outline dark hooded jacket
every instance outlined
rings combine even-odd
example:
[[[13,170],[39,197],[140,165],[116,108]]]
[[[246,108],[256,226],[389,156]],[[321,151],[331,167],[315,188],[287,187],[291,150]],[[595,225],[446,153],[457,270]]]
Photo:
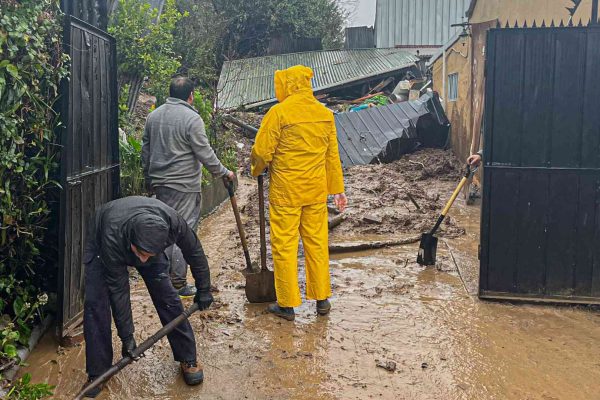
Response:
[[[173,244],[177,244],[190,267],[198,292],[206,292],[210,291],[210,274],[208,265],[199,241],[195,233],[175,210],[158,200],[144,197],[127,197],[107,203],[98,209],[89,227],[85,250],[84,263],[90,263],[94,257],[99,257],[105,268],[105,278],[107,283],[112,310],[119,337],[124,338],[134,333],[130,299],[128,266],[152,266],[163,254],[165,249]],[[143,265],[131,250],[131,243],[146,252],[158,255]]]

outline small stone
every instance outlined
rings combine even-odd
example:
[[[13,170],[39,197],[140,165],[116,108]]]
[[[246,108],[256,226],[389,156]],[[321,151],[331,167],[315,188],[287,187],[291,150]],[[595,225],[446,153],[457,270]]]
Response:
[[[382,216],[381,218],[380,216],[373,214],[367,214],[363,217],[363,221],[373,224],[382,224],[383,222]]]
[[[380,368],[384,369],[390,372],[392,372],[396,371],[397,367],[396,362],[392,361],[382,361],[376,360],[376,366]]]

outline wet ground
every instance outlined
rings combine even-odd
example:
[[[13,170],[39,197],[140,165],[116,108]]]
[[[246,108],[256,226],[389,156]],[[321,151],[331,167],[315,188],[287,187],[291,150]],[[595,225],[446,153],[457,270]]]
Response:
[[[317,317],[313,301],[297,309],[297,320],[292,324],[264,313],[265,306],[245,304],[242,274],[243,259],[234,234],[234,220],[228,203],[202,223],[200,236],[210,260],[217,301],[213,310],[194,315],[191,320],[197,335],[199,357],[205,367],[206,380],[201,387],[186,387],[171,356],[167,341],[162,341],[141,360],[112,379],[100,399],[490,399],[600,399],[600,313],[584,308],[520,305],[479,301],[475,296],[477,288],[479,210],[477,206],[467,207],[461,197],[451,212],[451,229],[440,241],[437,267],[424,268],[415,264],[417,244],[380,250],[336,255],[330,260],[334,291],[333,309],[329,317]],[[56,398],[72,398],[85,379],[83,348],[59,349],[51,335],[47,335],[21,372],[31,372],[35,379],[57,385]],[[351,239],[396,239],[408,233],[401,229],[392,233],[364,231],[359,216],[367,212],[352,196],[355,185],[350,184],[350,199],[355,215],[334,230],[331,241],[341,242]],[[138,344],[160,327],[142,281],[137,281],[132,294]],[[440,205],[448,197],[456,180],[452,179],[411,183],[428,198],[441,194]],[[242,207],[256,198],[254,183],[244,177],[238,191]],[[251,243],[257,242],[253,205],[243,209]],[[377,210],[387,218],[390,210]],[[382,221],[383,231],[392,224]],[[382,195],[367,191],[374,199]]]

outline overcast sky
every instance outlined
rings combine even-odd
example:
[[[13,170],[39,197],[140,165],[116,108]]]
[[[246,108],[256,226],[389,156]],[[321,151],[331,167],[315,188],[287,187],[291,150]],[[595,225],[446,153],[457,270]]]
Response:
[[[370,26],[374,25],[375,18],[376,4],[376,0],[339,0],[351,13],[350,22],[349,20],[348,26]]]

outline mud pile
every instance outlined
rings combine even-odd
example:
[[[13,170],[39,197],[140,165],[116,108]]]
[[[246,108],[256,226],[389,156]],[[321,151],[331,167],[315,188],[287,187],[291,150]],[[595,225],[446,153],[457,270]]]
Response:
[[[431,229],[463,173],[461,164],[450,151],[434,149],[426,149],[404,157],[398,161],[388,164],[358,166],[343,171],[349,204],[346,214],[347,218],[338,226],[332,230],[332,241],[341,241],[359,236],[370,235],[400,236],[404,234],[419,234]],[[248,201],[241,211],[245,216],[245,227],[251,247],[259,244],[258,190],[256,185],[248,194]],[[441,237],[457,237],[464,234],[464,229],[457,224],[451,212],[438,232]],[[265,186],[267,237],[269,232],[268,220],[268,179],[265,179]],[[336,215],[333,203],[330,203],[330,219]]]
[[[425,149],[403,157],[399,160],[389,164],[370,165],[353,167],[345,171],[346,192],[350,203],[347,213],[348,217],[336,231],[336,233],[380,234],[421,233],[431,229],[445,204],[462,175],[461,164],[450,151],[435,149]],[[450,215],[441,227],[440,236],[456,237],[465,233]]]

